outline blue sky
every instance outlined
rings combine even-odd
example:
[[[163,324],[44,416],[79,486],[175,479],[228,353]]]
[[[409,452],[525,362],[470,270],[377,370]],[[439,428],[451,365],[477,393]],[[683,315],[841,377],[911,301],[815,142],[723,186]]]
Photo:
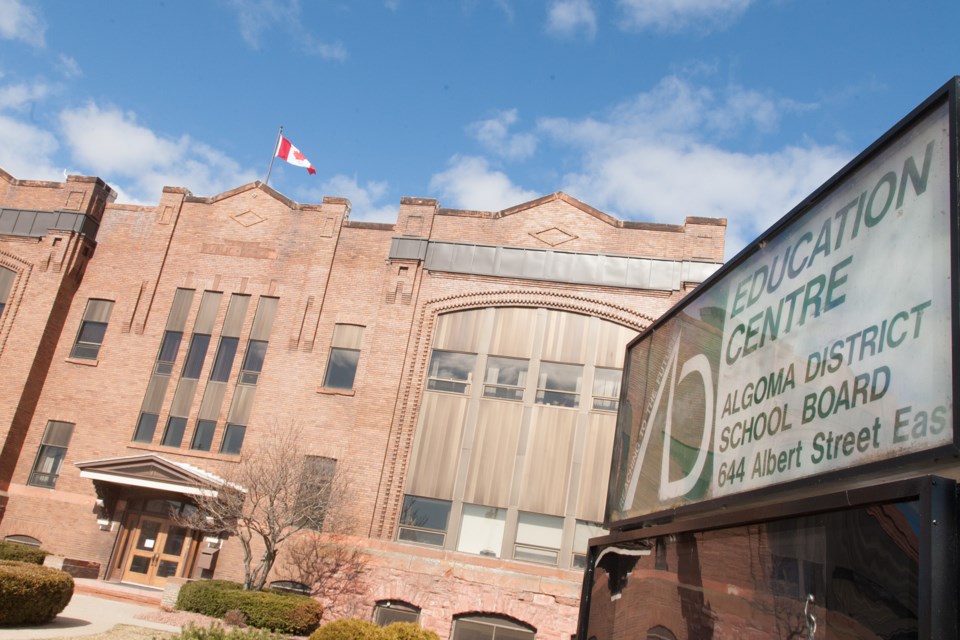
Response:
[[[354,220],[394,222],[400,196],[436,197],[444,207],[496,211],[560,190],[622,219],[679,223],[688,215],[727,217],[729,258],[954,75],[960,73],[960,1],[933,0],[908,3],[879,0],[225,0],[54,1],[0,0],[0,166],[16,178],[62,180],[65,174],[98,175],[119,191],[119,202],[155,204],[164,185],[185,187],[198,196],[210,196],[266,176],[279,125],[316,167],[317,175],[277,162],[269,184],[298,202],[319,202],[323,196],[348,197]]]

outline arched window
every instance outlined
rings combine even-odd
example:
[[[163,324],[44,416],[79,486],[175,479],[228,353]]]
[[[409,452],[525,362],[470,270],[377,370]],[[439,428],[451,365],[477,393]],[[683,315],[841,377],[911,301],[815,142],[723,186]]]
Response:
[[[468,614],[455,618],[451,640],[535,640],[536,629],[528,625],[504,616],[493,614]]]
[[[405,602],[397,600],[383,600],[377,602],[375,606],[373,620],[378,626],[385,626],[397,622],[407,622],[418,623],[419,620],[420,608]]]
[[[21,544],[33,547],[41,547],[41,541],[33,537],[25,535],[9,535],[4,538],[5,543],[6,542]]]

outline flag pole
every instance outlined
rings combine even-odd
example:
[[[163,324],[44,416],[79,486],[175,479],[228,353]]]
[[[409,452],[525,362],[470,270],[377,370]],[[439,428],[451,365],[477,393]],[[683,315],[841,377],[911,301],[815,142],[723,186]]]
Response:
[[[264,181],[264,185],[268,186],[269,179],[272,169],[273,164],[277,153],[277,149],[282,135],[283,126],[281,125],[278,132],[277,138],[275,142],[274,149],[274,153],[272,154],[270,163],[266,177]]]

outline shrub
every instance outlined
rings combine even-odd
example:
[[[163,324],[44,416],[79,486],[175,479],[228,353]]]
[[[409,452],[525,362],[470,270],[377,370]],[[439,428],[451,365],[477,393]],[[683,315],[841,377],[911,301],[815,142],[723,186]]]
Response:
[[[32,624],[43,624],[52,620],[65,608],[72,598],[74,586],[72,576],[59,570],[16,561],[0,560],[0,624],[7,625]]]
[[[344,619],[327,623],[310,635],[309,640],[383,640],[383,629],[374,623],[359,619]]]
[[[10,560],[42,565],[47,552],[41,550],[35,547],[17,543],[7,542],[0,541],[0,560]]]
[[[228,611],[234,610],[244,617],[249,626],[296,635],[307,635],[319,625],[323,610],[320,603],[307,596],[269,592],[244,591],[241,584],[217,580],[190,582],[181,588],[176,605],[177,609],[223,618]]]
[[[215,624],[209,628],[197,627],[190,624],[182,630],[178,640],[282,640],[281,637],[267,631],[260,629],[233,629],[227,630],[220,626]]]
[[[396,622],[386,626],[382,630],[382,638],[385,640],[440,640],[438,634],[432,631],[424,629],[414,622]]]
[[[226,624],[237,627],[247,627],[245,614],[241,611],[236,609],[232,609],[225,612],[223,619]]]

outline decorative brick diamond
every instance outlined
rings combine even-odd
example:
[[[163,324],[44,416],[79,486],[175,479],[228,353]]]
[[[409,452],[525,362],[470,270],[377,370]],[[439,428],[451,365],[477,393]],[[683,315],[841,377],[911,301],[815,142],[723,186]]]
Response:
[[[552,227],[531,235],[545,243],[551,246],[557,246],[574,239],[577,237],[566,232],[556,227]]]
[[[264,221],[265,219],[251,210],[233,216],[233,219],[244,227],[249,227]]]

